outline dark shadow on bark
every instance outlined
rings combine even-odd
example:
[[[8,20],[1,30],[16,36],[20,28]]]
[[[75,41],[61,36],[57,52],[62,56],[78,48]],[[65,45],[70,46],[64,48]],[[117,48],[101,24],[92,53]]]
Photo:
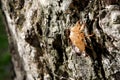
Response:
[[[116,73],[112,75],[115,79],[116,80],[120,80],[120,72],[116,72]]]
[[[67,57],[65,53],[65,52],[64,48],[65,50],[64,45],[66,44],[63,44],[63,42],[61,34],[57,34],[56,33],[55,38],[52,44],[53,44],[53,47],[57,52],[58,59],[57,60],[56,58],[57,62],[55,65],[56,69],[55,67],[56,70],[53,72],[57,75],[58,75],[60,76],[55,76],[56,80],[62,80],[58,78],[60,78],[61,75],[62,79],[63,80],[67,80],[68,76],[68,74],[65,69],[64,71],[58,68],[62,65],[63,65],[64,60],[64,56],[65,57],[67,61]]]
[[[105,73],[102,62],[102,54],[105,58],[109,58],[109,60],[114,59],[114,58],[109,52],[107,49],[107,47],[105,45],[105,40],[106,42],[105,38],[105,34],[101,28],[100,27],[98,21],[99,21],[97,18],[97,21],[95,20],[90,21],[90,19],[87,24],[88,24],[89,28],[88,26],[88,30],[89,34],[92,34],[93,30],[93,24],[96,23],[96,27],[101,35],[101,41],[97,42],[96,37],[95,35],[91,37],[90,38],[91,42],[90,44],[89,40],[86,39],[88,45],[91,44],[92,46],[92,48],[88,47],[86,47],[86,51],[87,53],[91,58],[93,62],[94,70],[97,77],[97,80],[101,80],[100,74],[101,74],[103,79],[106,80]],[[95,54],[92,54],[90,53],[94,53],[95,51]],[[97,56],[95,57],[94,55],[95,55]]]
[[[78,11],[79,11],[79,12],[83,10],[84,10],[84,8],[88,5],[89,1],[90,0],[72,0],[72,2],[69,7],[71,11],[75,11],[73,10]]]
[[[51,69],[46,65],[45,68],[49,74],[52,80],[54,80],[54,76]]]
[[[29,29],[31,30],[27,30],[25,37],[26,42],[27,42],[32,46],[38,48],[36,47],[40,47],[40,45],[39,40],[35,32],[34,28]]]
[[[58,66],[62,64],[64,60],[63,59],[63,55],[64,49],[63,51],[62,41],[61,34],[56,34],[55,38],[52,44],[53,44],[53,48],[57,51],[59,57],[58,61],[59,62],[55,65]]]

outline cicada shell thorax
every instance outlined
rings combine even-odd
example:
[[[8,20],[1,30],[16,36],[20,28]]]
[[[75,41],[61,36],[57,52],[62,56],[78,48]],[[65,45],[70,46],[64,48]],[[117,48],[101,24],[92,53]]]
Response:
[[[86,51],[85,50],[85,40],[84,42],[85,37],[83,31],[82,33],[83,28],[84,30],[85,24],[80,24],[79,20],[75,25],[76,26],[73,26],[70,30],[70,36],[69,36],[71,41],[74,46],[78,48],[80,52]]]

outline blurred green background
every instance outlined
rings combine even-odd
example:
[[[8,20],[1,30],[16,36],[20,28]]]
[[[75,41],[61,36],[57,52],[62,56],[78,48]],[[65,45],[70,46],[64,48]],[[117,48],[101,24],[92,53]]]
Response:
[[[4,23],[2,13],[0,8],[0,80],[10,80],[10,74],[11,76],[10,72],[11,64],[10,54],[8,48],[8,41],[6,32]]]

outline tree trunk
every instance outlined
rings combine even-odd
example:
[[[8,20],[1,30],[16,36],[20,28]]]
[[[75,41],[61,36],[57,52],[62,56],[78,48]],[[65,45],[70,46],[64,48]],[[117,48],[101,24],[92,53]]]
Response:
[[[2,8],[4,14],[6,19],[7,24],[7,28],[10,50],[12,56],[12,60],[14,68],[14,75],[13,79],[16,80],[119,80],[120,76],[120,0],[1,0]],[[83,32],[85,36],[93,34],[91,37],[85,37],[84,42],[86,46],[85,49],[85,53],[87,56],[82,55],[84,52],[77,53],[75,49],[76,46],[72,44],[69,38],[69,33],[70,28],[74,26],[74,25],[79,19],[81,23],[87,23]]]

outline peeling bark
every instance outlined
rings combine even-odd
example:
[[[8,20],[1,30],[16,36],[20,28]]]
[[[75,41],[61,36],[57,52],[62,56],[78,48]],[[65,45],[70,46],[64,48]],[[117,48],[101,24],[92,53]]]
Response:
[[[114,0],[8,0],[1,0],[2,8],[4,14],[6,18],[7,25],[8,39],[9,39],[10,51],[12,56],[12,60],[14,68],[15,74],[13,78],[15,80],[119,80],[120,72],[120,16],[120,1],[118,0],[112,1]],[[86,37],[85,39],[86,47],[85,51],[88,56],[86,57],[82,55],[77,55],[74,49],[74,47],[71,43],[69,39],[69,29],[79,20],[86,23],[86,26],[84,31],[85,35],[94,34],[92,37]]]

